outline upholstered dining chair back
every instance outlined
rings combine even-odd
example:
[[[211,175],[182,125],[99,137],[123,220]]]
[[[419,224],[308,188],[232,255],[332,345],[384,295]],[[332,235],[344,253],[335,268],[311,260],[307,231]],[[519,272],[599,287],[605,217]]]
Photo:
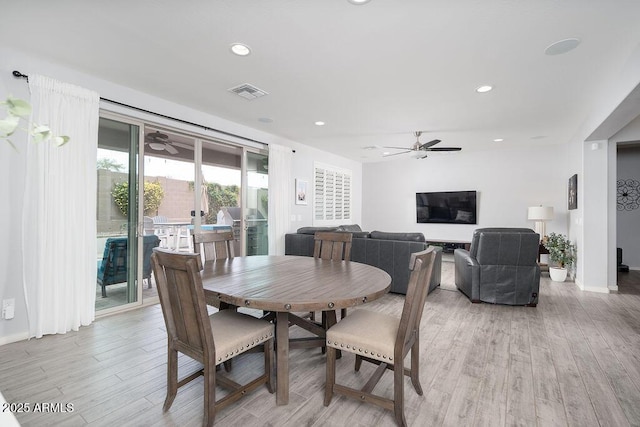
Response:
[[[327,330],[327,359],[325,398],[325,406],[329,405],[334,393],[375,404],[383,408],[393,410],[397,425],[407,425],[404,413],[404,375],[409,376],[418,396],[423,394],[419,379],[419,327],[423,312],[436,254],[432,246],[425,250],[411,255],[409,268],[411,273],[402,313],[400,318],[392,315],[361,309],[353,311],[349,316]],[[366,361],[378,365],[370,380],[359,390],[336,383],[336,356],[338,350],[356,354],[355,370],[359,371],[362,361]],[[388,368],[394,372],[393,399],[373,394],[373,390]],[[411,352],[410,369],[404,369],[404,359]]]
[[[344,232],[316,232],[314,239],[314,257],[317,258],[332,260],[350,260],[352,243],[352,233]]]
[[[215,232],[207,231],[192,234],[194,251],[197,253],[203,253],[205,261],[219,259],[234,258],[234,236],[232,231]]]
[[[204,425],[213,425],[216,411],[239,399],[247,392],[265,383],[272,394],[271,373],[274,327],[271,323],[229,310],[218,311],[210,315],[208,314],[200,272],[202,265],[200,254],[182,253],[156,248],[152,256],[152,262],[168,338],[167,394],[163,408],[166,412],[171,406],[179,388],[200,375],[204,375]],[[228,380],[216,373],[216,366],[252,348],[264,344],[264,374],[244,385]],[[178,381],[178,351],[203,364],[202,369]],[[216,402],[216,384],[231,388],[231,392]]]

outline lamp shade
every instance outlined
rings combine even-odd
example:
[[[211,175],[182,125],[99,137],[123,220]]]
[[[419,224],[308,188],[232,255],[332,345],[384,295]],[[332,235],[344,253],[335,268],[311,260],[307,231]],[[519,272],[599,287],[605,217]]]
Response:
[[[554,211],[553,207],[534,206],[536,207],[528,207],[528,220],[537,221],[547,221],[553,219],[554,215]]]

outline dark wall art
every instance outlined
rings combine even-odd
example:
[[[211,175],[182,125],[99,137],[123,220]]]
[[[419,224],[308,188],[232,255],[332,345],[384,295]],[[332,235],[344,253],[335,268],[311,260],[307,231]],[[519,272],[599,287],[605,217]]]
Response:
[[[578,205],[578,194],[577,196],[578,187],[577,174],[575,174],[569,179],[568,192],[568,210],[573,210],[577,209]]]
[[[638,180],[630,179],[621,179],[617,181],[617,211],[629,211],[637,209],[640,207],[640,183]]]

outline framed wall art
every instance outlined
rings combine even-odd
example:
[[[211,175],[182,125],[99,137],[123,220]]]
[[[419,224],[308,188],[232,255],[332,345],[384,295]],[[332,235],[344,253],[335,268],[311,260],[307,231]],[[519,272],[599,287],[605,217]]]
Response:
[[[578,187],[577,178],[577,174],[575,174],[569,179],[568,192],[568,210],[573,210],[577,209],[578,205],[577,195]]]
[[[308,205],[308,181],[297,179],[295,181],[295,205]]]

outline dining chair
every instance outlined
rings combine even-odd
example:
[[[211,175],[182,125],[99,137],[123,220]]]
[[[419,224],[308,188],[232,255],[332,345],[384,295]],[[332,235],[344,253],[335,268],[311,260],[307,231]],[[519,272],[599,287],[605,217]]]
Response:
[[[271,373],[274,336],[274,324],[230,310],[224,310],[208,315],[200,272],[202,264],[200,255],[192,253],[180,253],[155,247],[152,257],[152,262],[168,338],[167,393],[163,408],[165,412],[170,409],[179,388],[202,375],[204,376],[204,425],[211,426],[214,422],[216,412],[234,402],[260,385],[265,384],[270,393],[274,392]],[[264,373],[248,383],[241,385],[217,372],[216,366],[259,345],[264,345]],[[178,351],[204,365],[202,369],[178,380]],[[216,401],[216,388],[218,384],[232,391]]]
[[[194,252],[203,256],[205,261],[210,261],[218,259],[227,259],[234,258],[234,237],[233,232],[229,231],[219,232],[209,232],[205,231],[198,233],[194,233],[192,237]],[[221,309],[219,300],[214,302],[210,301],[211,305]]]
[[[324,405],[329,406],[334,393],[371,403],[394,412],[395,419],[398,425],[406,426],[406,419],[404,413],[404,375],[409,376],[418,395],[424,395],[419,380],[419,328],[436,254],[432,246],[423,251],[412,254],[409,265],[411,273],[401,317],[381,313],[365,309],[356,310],[328,330],[326,341],[326,380]],[[363,360],[379,365],[371,377],[360,390],[336,383],[336,354],[338,350],[356,354],[355,371],[359,371]],[[393,399],[373,394],[373,390],[388,368],[394,372]],[[411,352],[409,369],[404,368],[404,358]]]
[[[205,261],[219,259],[234,258],[234,235],[232,231],[214,232],[203,231],[203,232],[192,234],[194,253],[203,253]]]
[[[350,261],[352,242],[352,233],[344,232],[316,232],[314,238],[314,258],[336,261]],[[343,308],[341,311],[341,318],[344,318],[347,314],[347,309]],[[326,325],[326,312],[323,311],[323,325]],[[314,314],[312,313],[310,318],[314,319]]]

